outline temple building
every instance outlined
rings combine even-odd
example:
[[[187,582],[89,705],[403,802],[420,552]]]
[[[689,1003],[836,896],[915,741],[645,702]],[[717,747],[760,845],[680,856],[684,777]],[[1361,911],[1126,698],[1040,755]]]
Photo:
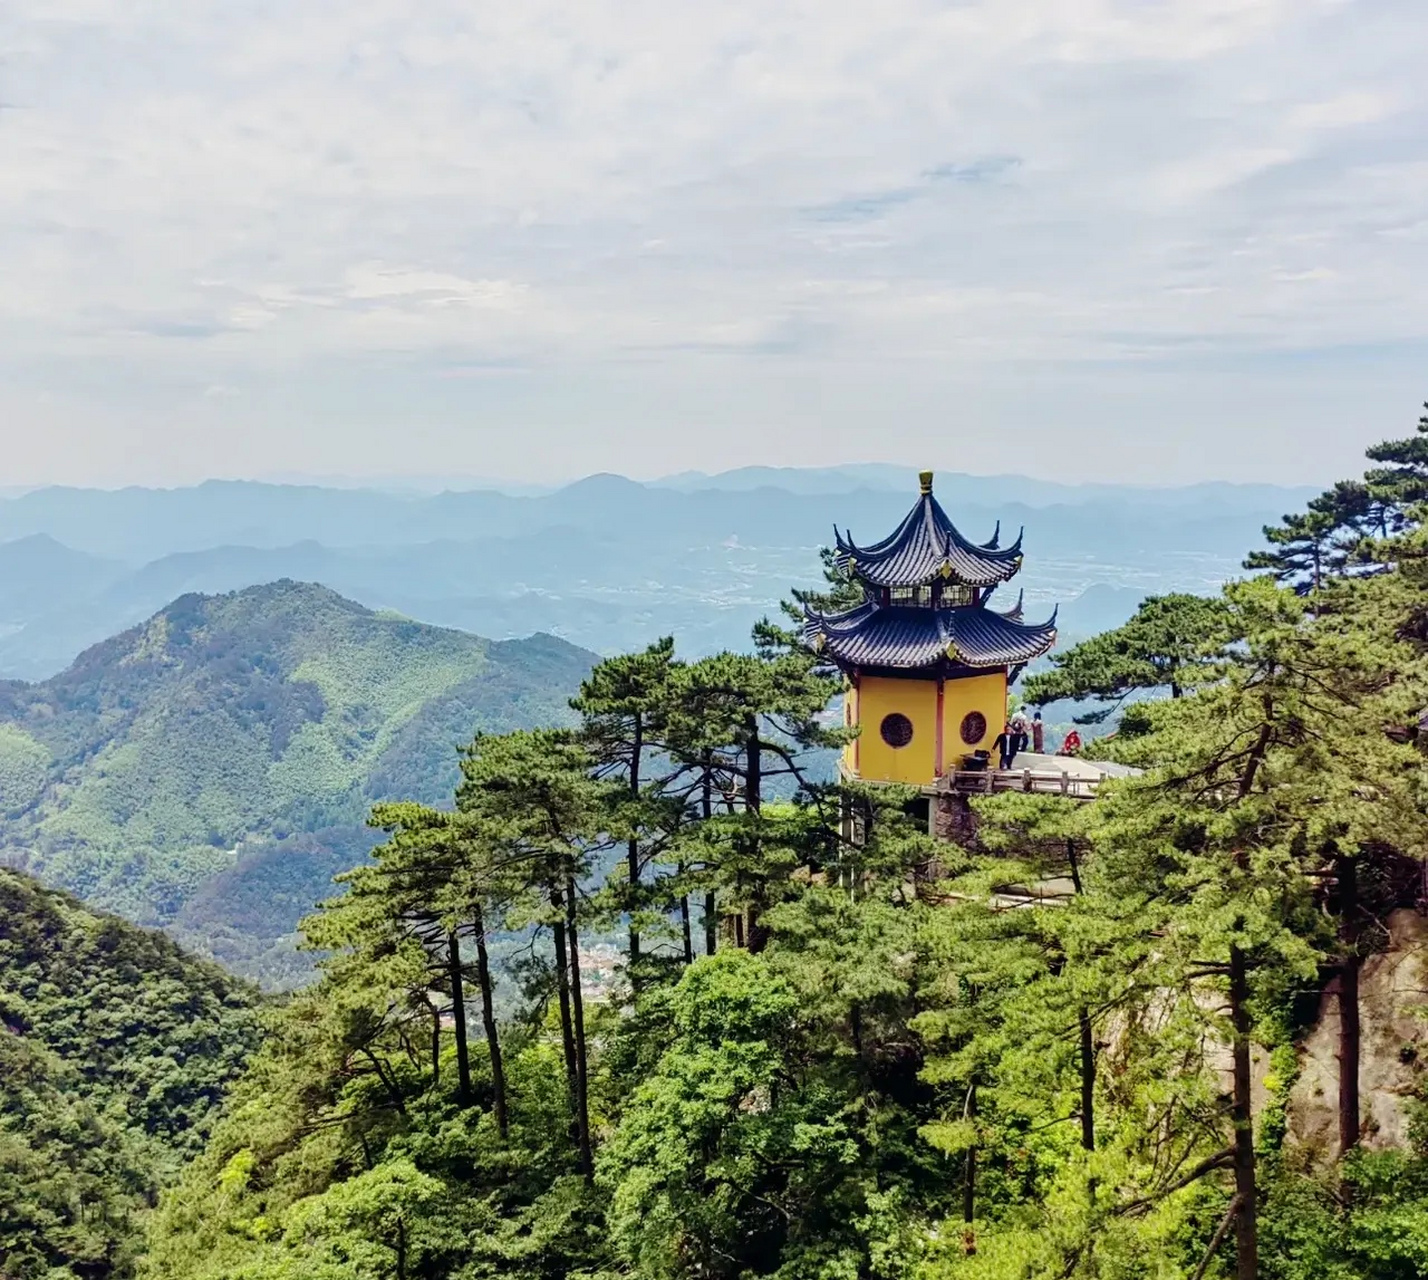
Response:
[[[807,611],[805,640],[846,676],[845,721],[862,730],[844,751],[844,775],[863,781],[905,783],[932,789],[950,772],[980,766],[1006,723],[1008,688],[1028,662],[1048,652],[1056,641],[1056,613],[1039,625],[1023,621],[1021,599],[1003,612],[991,607],[991,596],[1017,573],[1022,565],[1021,534],[1010,546],[999,547],[1000,524],[987,543],[972,543],[959,532],[932,494],[932,472],[922,472],[920,498],[892,535],[864,548],[835,528],[835,561],[862,589],[864,601],[849,610],[829,614]]]

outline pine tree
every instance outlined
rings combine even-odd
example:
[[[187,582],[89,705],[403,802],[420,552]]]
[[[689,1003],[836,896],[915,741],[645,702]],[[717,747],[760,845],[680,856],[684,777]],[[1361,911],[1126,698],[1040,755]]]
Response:
[[[1228,598],[1244,640],[1227,678],[1192,699],[1155,708],[1152,732],[1127,744],[1132,759],[1151,767],[1146,777],[1125,782],[1096,804],[1092,885],[1119,932],[1141,942],[1115,945],[1122,965],[1139,973],[1144,999],[1163,1002],[1167,991],[1185,993],[1184,1017],[1194,1020],[1197,984],[1215,985],[1228,1000],[1229,1019],[1219,1032],[1231,1049],[1233,1138],[1227,1157],[1234,1172],[1234,1192],[1227,1215],[1234,1218],[1241,1280],[1257,1275],[1257,1187],[1250,1080],[1251,1045],[1255,1034],[1254,992],[1279,973],[1284,981],[1310,983],[1335,950],[1335,940],[1316,925],[1312,886],[1320,868],[1423,825],[1404,749],[1381,732],[1400,695],[1384,653],[1360,636],[1340,635],[1306,623],[1302,606],[1286,593],[1253,582],[1230,589]]]
[[[1428,500],[1428,402],[1424,402],[1424,415],[1419,417],[1415,435],[1406,438],[1384,441],[1366,451],[1368,459],[1387,465],[1367,471],[1365,483],[1380,499],[1392,505],[1400,528],[1408,516],[1409,509]]]
[[[574,733],[564,730],[538,730],[475,738],[462,760],[463,781],[457,792],[458,809],[493,846],[493,862],[523,885],[528,920],[550,927],[568,1094],[581,1172],[590,1180],[594,1170],[589,1101],[589,1051],[581,974],[580,937],[584,915],[582,905],[592,857],[601,848],[614,795],[623,793],[623,787],[596,779],[592,756]]]
[[[1246,569],[1268,571],[1275,581],[1293,586],[1302,593],[1316,594],[1321,591],[1341,552],[1340,540],[1343,530],[1335,514],[1329,511],[1312,509],[1302,513],[1287,513],[1281,526],[1265,526],[1263,532],[1272,549],[1252,551],[1243,562]]]
[[[641,888],[649,864],[658,852],[660,840],[680,811],[667,803],[646,772],[652,757],[665,748],[666,727],[670,710],[670,687],[676,673],[673,639],[666,637],[639,653],[608,658],[595,667],[571,705],[582,717],[582,738],[591,753],[597,777],[618,780],[622,790],[621,799],[610,817],[610,830],[626,837],[625,890],[618,901],[629,918],[628,969],[633,986],[640,980],[640,917],[651,902]]]
[[[1221,652],[1231,639],[1228,612],[1221,600],[1185,594],[1148,597],[1125,624],[1051,656],[1052,670],[1026,678],[1023,697],[1030,704],[1043,706],[1052,701],[1093,699],[1104,706],[1076,717],[1078,723],[1100,723],[1116,712],[1129,696],[1164,689],[1177,698],[1197,681],[1213,675]]]
[[[811,796],[823,791],[809,773],[808,749],[842,744],[844,731],[829,729],[819,720],[837,685],[818,675],[800,654],[772,656],[722,653],[689,665],[673,688],[669,725],[671,750],[687,765],[721,781],[723,851],[718,860],[727,904],[737,912],[732,916],[736,943],[759,951],[767,937],[760,918],[788,867],[779,841],[767,839],[764,803],[770,784]]]

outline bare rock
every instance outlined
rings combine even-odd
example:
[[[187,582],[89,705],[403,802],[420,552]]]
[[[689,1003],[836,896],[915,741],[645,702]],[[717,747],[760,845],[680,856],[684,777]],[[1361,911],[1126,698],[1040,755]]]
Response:
[[[1362,1145],[1371,1150],[1407,1145],[1411,1100],[1417,1096],[1423,1071],[1428,1068],[1428,920],[1411,909],[1399,909],[1389,917],[1389,948],[1366,959],[1359,978],[1361,1031],[1360,1082]],[[1299,1049],[1300,1073],[1288,1101],[1289,1139],[1309,1164],[1325,1167],[1338,1160],[1339,1013],[1336,983],[1323,993],[1318,1021]]]

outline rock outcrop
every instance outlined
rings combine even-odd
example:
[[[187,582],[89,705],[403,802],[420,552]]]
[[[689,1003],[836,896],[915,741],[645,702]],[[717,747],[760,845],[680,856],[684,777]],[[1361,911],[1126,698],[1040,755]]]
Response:
[[[1365,959],[1360,976],[1360,1015],[1361,1023],[1360,1088],[1363,1146],[1370,1150],[1406,1145],[1413,1103],[1419,1094],[1428,1065],[1428,919],[1411,909],[1398,909],[1390,915],[1388,948]],[[1335,983],[1323,994],[1318,1021],[1299,1049],[1300,1073],[1290,1094],[1288,1106],[1289,1141],[1312,1166],[1326,1167],[1338,1159],[1339,1008]]]

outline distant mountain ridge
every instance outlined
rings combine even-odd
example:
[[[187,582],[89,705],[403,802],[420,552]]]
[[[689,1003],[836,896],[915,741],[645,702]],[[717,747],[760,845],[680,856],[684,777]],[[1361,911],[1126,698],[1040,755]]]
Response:
[[[796,584],[817,580],[818,552],[835,523],[866,539],[886,534],[907,510],[918,483],[910,468],[880,466],[818,469],[757,468],[643,484],[615,475],[594,475],[553,493],[519,497],[487,490],[418,494],[223,481],[177,490],[39,490],[0,503],[0,674],[40,680],[60,671],[83,648],[144,619],[180,593],[228,591],[285,577],[320,582],[371,607],[390,608],[430,623],[511,638],[543,629],[601,653],[631,648],[673,631],[690,654],[745,645],[751,625]],[[1058,485],[1016,477],[970,477],[948,472],[937,474],[937,493],[959,524],[974,537],[1026,525],[1028,604],[1047,610],[1060,601],[1066,627],[1078,629],[1073,601],[1094,586],[1127,591],[1214,590],[1259,539],[1261,526],[1300,506],[1310,490],[1204,484],[1180,489]]]
[[[704,528],[710,536],[788,528],[767,512],[769,488],[793,501],[794,511],[835,511],[850,520],[864,504],[880,512],[889,498],[915,493],[916,470],[877,465],[864,468],[748,468],[707,477],[686,475],[644,484],[613,474],[592,475],[552,492],[517,496],[493,490],[451,490],[433,494],[214,480],[188,488],[103,490],[51,487],[0,500],[0,543],[44,533],[69,547],[138,564],[175,552],[227,545],[274,547],[309,541],[343,547],[524,536],[555,526],[584,527],[634,514],[674,518],[676,528]],[[939,471],[936,485],[944,503],[981,513],[1010,506],[1027,509],[1108,505],[1112,508],[1273,512],[1295,509],[1316,492],[1313,488],[1218,484],[1163,488],[1122,485],[1066,485],[1016,476],[976,476]],[[824,517],[803,525],[805,542],[823,536],[828,520]],[[825,502],[864,492],[867,502]]]
[[[296,905],[264,923],[268,940],[290,933],[297,917],[330,891],[331,873],[360,857],[371,837],[361,827],[371,802],[389,796],[448,801],[458,775],[456,750],[479,729],[495,731],[560,722],[594,655],[549,635],[502,642],[375,612],[318,585],[282,581],[219,596],[183,595],[140,625],[87,650],[66,671],[41,683],[0,682],[0,859],[146,924],[173,924],[207,879],[236,872],[274,842],[298,841]],[[203,944],[205,923],[188,914],[189,940]]]
[[[1108,499],[1138,504],[1185,505],[1208,501],[1288,503],[1293,508],[1319,492],[1310,486],[1283,486],[1254,482],[1214,481],[1162,486],[1106,482],[1063,483],[1011,473],[980,475],[952,471],[937,473],[937,487],[946,500],[979,504],[1013,502],[1035,507],[1082,503]],[[825,467],[784,467],[750,466],[714,473],[687,470],[649,482],[650,486],[690,492],[700,490],[749,491],[770,488],[806,495],[854,493],[861,489],[904,491],[918,468],[882,463],[867,463]]]

